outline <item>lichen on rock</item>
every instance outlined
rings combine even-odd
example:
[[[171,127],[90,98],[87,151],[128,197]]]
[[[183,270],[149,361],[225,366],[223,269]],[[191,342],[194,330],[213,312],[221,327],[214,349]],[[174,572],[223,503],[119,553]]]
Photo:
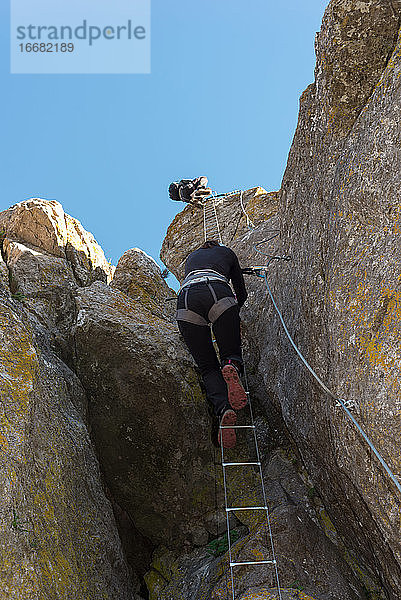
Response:
[[[68,600],[72,598],[102,599],[133,598],[135,583],[131,578],[120,544],[110,504],[104,495],[100,480],[99,466],[85,425],[86,401],[83,389],[76,377],[52,352],[48,346],[39,343],[25,308],[0,291],[0,321],[2,340],[0,359],[0,433],[1,493],[0,597],[22,600],[29,598],[44,600],[50,597]]]

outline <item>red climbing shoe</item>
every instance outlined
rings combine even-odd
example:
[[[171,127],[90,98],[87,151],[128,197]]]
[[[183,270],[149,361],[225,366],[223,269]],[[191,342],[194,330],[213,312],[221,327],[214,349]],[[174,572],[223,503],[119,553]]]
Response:
[[[218,443],[227,449],[232,448],[236,445],[236,436],[235,429],[227,428],[226,430],[225,427],[229,427],[235,425],[237,417],[236,413],[231,409],[226,409],[221,418],[219,431],[218,436]]]
[[[228,389],[228,398],[229,402],[233,409],[239,410],[245,407],[247,403],[247,395],[244,389],[240,380],[239,375],[236,368],[231,364],[226,364],[222,369],[222,373],[227,385]]]

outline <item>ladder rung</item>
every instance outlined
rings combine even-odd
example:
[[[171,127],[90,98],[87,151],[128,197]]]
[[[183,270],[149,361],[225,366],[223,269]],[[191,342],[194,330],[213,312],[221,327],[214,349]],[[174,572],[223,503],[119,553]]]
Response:
[[[230,562],[230,567],[236,566],[249,565],[268,564],[276,564],[276,561],[274,560],[263,560],[261,561],[256,561],[236,562]]]
[[[223,462],[222,465],[223,467],[228,466],[232,466],[249,465],[254,465],[259,466],[262,464],[259,462]]]
[[[253,507],[234,507],[226,508],[226,512],[233,511],[252,510],[268,510],[268,507],[266,506],[255,506]]]
[[[255,426],[253,425],[233,425],[231,426],[220,426],[220,429],[239,429],[243,428],[248,429],[255,429]]]

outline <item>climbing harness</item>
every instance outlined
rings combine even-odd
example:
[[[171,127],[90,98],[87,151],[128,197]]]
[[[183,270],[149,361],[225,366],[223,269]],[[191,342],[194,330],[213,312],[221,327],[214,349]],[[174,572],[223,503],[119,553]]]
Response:
[[[184,281],[179,290],[179,292],[184,288],[194,283],[204,282],[210,280],[219,280],[228,283],[228,279],[222,274],[214,270],[208,268],[207,270],[199,270],[191,271],[186,277]]]
[[[176,318],[178,320],[190,322],[198,325],[209,326],[209,322],[213,323],[228,309],[237,304],[236,298],[229,296],[225,297],[218,300],[215,292],[207,277],[205,280],[213,298],[214,302],[208,313],[208,321],[202,317],[202,316],[188,308],[188,288],[190,284],[185,288],[184,295],[184,304],[185,308],[181,309],[177,309]]]
[[[220,281],[228,284],[227,278],[223,275],[210,269],[211,270],[193,271],[187,275],[178,293],[184,290],[184,309],[177,309],[176,318],[178,320],[189,322],[198,325],[209,326],[209,323],[213,323],[228,309],[237,304],[237,300],[232,296],[227,296],[218,300],[215,291],[210,282],[213,281]],[[202,316],[188,308],[188,288],[192,285],[197,283],[206,283],[213,298],[214,302],[208,312],[208,321]]]

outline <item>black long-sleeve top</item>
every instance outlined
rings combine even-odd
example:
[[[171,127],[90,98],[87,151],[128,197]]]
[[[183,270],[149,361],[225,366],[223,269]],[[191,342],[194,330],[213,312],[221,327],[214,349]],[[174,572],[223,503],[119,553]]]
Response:
[[[225,246],[213,246],[209,248],[200,248],[194,251],[187,257],[185,265],[185,276],[195,270],[201,270],[212,269],[225,276],[232,284],[237,298],[238,304],[241,308],[247,298],[247,293],[243,275],[236,254],[229,248]]]

